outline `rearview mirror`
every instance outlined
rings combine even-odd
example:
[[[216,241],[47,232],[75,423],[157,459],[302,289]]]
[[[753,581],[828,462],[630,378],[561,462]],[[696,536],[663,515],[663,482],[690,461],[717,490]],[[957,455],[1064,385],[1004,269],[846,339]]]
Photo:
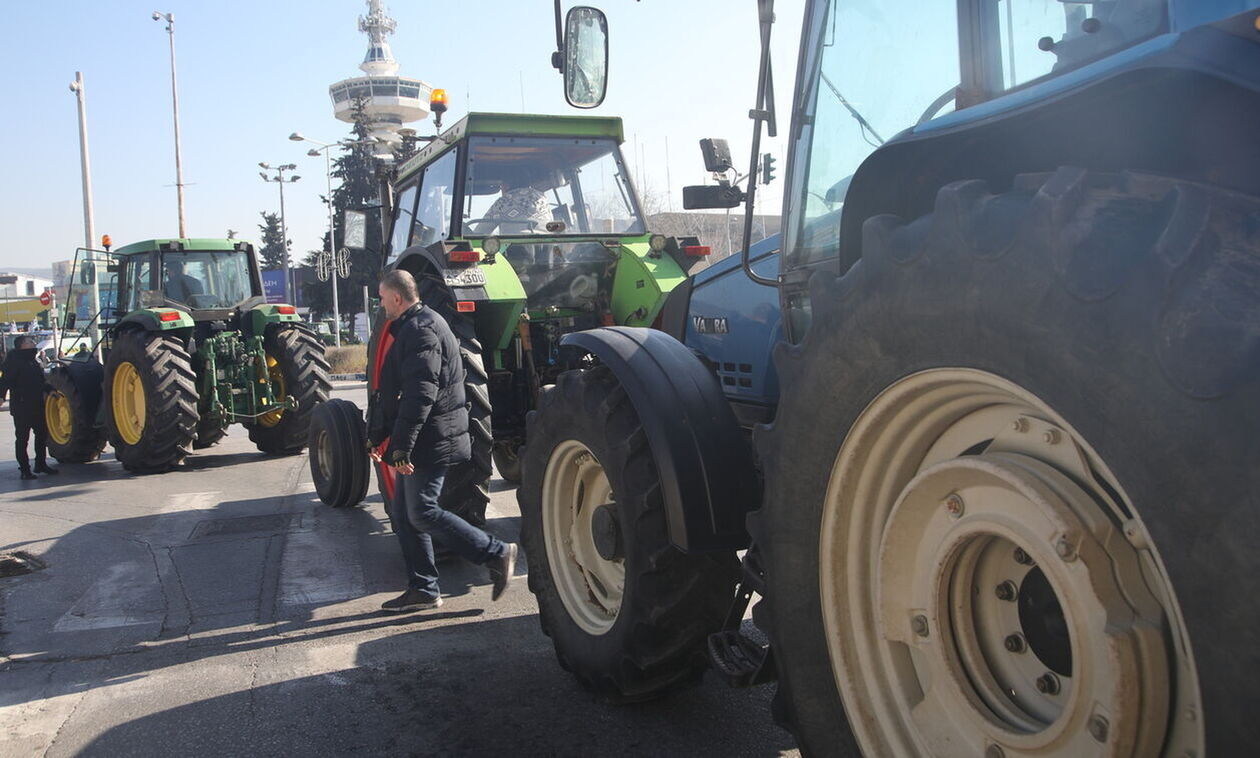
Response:
[[[707,171],[715,173],[724,173],[732,168],[733,164],[729,147],[727,140],[723,139],[706,138],[699,141],[705,165]]]
[[[83,261],[80,266],[80,283],[85,286],[90,286],[96,282],[96,267],[94,262],[90,261]]]
[[[365,248],[366,244],[365,238],[366,234],[366,215],[363,211],[347,210],[344,213],[344,234],[343,245],[348,248],[361,249]]]
[[[601,10],[586,6],[579,6],[571,9],[566,16],[564,33],[563,68],[565,95],[567,103],[574,107],[586,109],[597,107],[604,101],[606,95],[608,64],[608,30],[606,16]]]
[[[744,200],[744,193],[735,185],[709,185],[689,186],[683,187],[683,206],[685,210],[702,209],[737,208]]]

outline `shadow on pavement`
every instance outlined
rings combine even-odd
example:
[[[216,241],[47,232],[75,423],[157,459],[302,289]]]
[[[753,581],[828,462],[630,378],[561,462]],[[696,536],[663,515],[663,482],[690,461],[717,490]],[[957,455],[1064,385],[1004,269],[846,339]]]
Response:
[[[436,627],[420,625],[358,646],[353,667],[258,686],[159,712],[107,729],[81,752],[85,755],[121,755],[161,743],[164,755],[247,754],[535,755],[614,756],[645,755],[777,755],[795,748],[790,736],[771,724],[768,707],[771,689],[733,690],[713,680],[658,701],[630,706],[612,706],[596,702],[557,665],[549,642],[539,631],[536,617],[526,616]]]

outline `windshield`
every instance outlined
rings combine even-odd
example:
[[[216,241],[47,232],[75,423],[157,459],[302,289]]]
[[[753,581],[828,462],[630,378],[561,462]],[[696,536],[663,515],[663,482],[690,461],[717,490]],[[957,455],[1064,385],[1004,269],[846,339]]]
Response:
[[[167,299],[186,305],[193,309],[207,309],[230,308],[252,297],[248,254],[236,251],[211,252],[167,253],[163,255],[163,268],[162,289]]]
[[[512,235],[641,234],[645,229],[633,189],[629,182],[616,141],[609,139],[479,137],[470,139],[468,168],[464,188],[462,227],[463,236]]]
[[[932,116],[952,109],[952,93],[959,82],[959,60],[954,3],[923,3],[918,0],[832,0],[815,4],[810,26],[812,38],[802,67],[809,72],[792,158],[795,168],[790,195],[795,218],[788,224],[784,248],[789,268],[837,255],[840,215],[850,178],[864,159],[886,140],[913,125],[944,96],[947,100]]]

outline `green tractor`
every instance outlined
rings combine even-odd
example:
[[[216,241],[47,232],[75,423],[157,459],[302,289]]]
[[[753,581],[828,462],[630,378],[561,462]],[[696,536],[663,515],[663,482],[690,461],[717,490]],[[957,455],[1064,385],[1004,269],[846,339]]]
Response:
[[[476,522],[483,521],[493,460],[505,480],[520,479],[518,451],[524,442],[527,415],[536,408],[541,390],[584,359],[559,344],[564,334],[606,325],[650,326],[658,319],[669,292],[686,280],[688,271],[710,251],[693,238],[677,239],[649,233],[620,152],[624,129],[619,118],[488,114],[474,113],[453,125],[402,166],[386,195],[390,200],[386,268],[406,269],[416,277],[423,302],[444,316],[461,342],[471,416],[473,460],[452,469],[446,480],[442,505]],[[333,401],[320,408],[312,429],[312,474],[323,502],[334,507],[354,506],[364,498],[369,479],[362,412],[348,401]],[[390,341],[383,316],[378,317],[369,346],[369,391],[374,394]],[[377,480],[384,498],[393,496],[392,471],[380,465]],[[377,410],[371,394],[367,413]]]
[[[45,405],[50,453],[63,463],[85,463],[98,458],[108,440],[119,462],[131,473],[158,473],[177,467],[192,450],[217,444],[234,422],[244,423],[258,449],[269,454],[292,454],[305,448],[312,410],[328,398],[331,385],[323,346],[290,305],[266,303],[253,245],[242,241],[215,239],[160,239],[133,243],[114,252],[82,251],[75,264],[81,285],[94,285],[100,262],[108,273],[99,288],[108,305],[97,314],[103,336],[104,365],[88,350],[59,361],[48,374],[49,393]],[[76,326],[73,313],[66,319],[69,330]],[[74,303],[74,284],[67,300]]]

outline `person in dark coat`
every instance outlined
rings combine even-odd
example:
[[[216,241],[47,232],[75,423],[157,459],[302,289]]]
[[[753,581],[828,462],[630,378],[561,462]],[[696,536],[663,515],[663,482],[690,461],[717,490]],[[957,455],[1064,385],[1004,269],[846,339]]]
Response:
[[[36,479],[36,473],[57,474],[57,470],[48,466],[46,459],[47,452],[46,445],[47,432],[44,411],[44,399],[45,379],[43,369],[38,360],[35,340],[30,337],[21,337],[16,341],[15,348],[5,356],[0,379],[0,403],[8,396],[16,434],[15,452],[22,479]],[[35,466],[32,472],[27,451],[28,444],[32,431],[34,432]]]
[[[372,457],[393,467],[397,475],[394,500],[388,510],[393,528],[400,541],[409,579],[407,592],[382,604],[386,611],[403,611],[438,607],[442,605],[431,535],[436,534],[463,558],[490,568],[493,600],[499,600],[511,580],[518,550],[515,543],[505,543],[438,505],[447,468],[471,458],[467,403],[464,390],[465,374],[457,340],[443,317],[420,303],[414,277],[404,270],[389,271],[381,280],[379,292],[394,341],[386,355],[378,387],[379,395],[368,436]],[[382,454],[380,447],[388,437],[389,445]]]

